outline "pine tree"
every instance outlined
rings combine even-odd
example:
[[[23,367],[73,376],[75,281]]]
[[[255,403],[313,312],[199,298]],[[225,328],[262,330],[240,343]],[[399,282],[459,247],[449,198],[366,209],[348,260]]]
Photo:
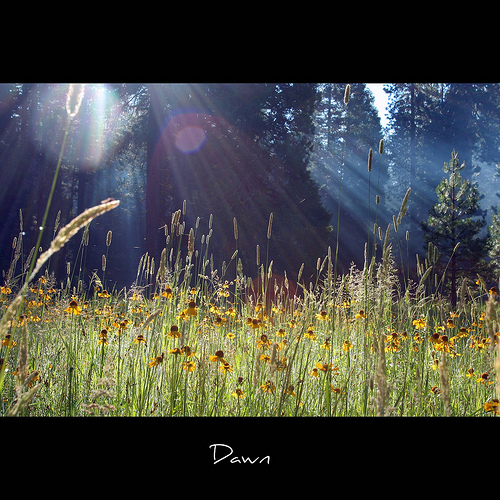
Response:
[[[492,214],[492,222],[488,229],[488,237],[489,243],[488,254],[491,260],[491,264],[493,269],[493,272],[497,277],[500,273],[500,204],[497,209],[497,214]]]
[[[485,225],[485,212],[480,210],[480,196],[476,185],[467,180],[463,179],[460,173],[465,167],[465,163],[460,163],[457,152],[453,151],[449,162],[444,163],[443,171],[448,174],[436,188],[438,201],[429,211],[429,216],[427,222],[422,222],[421,226],[424,232],[424,239],[427,247],[429,242],[437,248],[441,257],[439,264],[446,272],[446,276],[449,280],[451,306],[455,309],[457,300],[457,281],[459,277],[478,272],[484,267],[487,251],[486,238],[482,238],[477,235]]]
[[[334,230],[331,237],[333,248],[335,243],[340,198],[339,262],[341,269],[347,270],[352,262],[363,265],[364,247],[369,234],[372,235],[374,222],[385,224],[389,221],[391,215],[386,209],[384,187],[387,180],[387,163],[384,156],[378,154],[380,140],[383,138],[380,120],[374,104],[374,96],[364,83],[350,84],[350,97],[348,105],[344,104],[345,83],[326,83],[318,85],[321,96],[316,106],[315,117],[316,127],[310,169],[312,177],[319,185],[323,202],[328,211],[332,213],[330,224]],[[370,149],[374,152],[372,173],[367,169],[367,160]],[[380,199],[380,204],[376,204],[376,199]]]

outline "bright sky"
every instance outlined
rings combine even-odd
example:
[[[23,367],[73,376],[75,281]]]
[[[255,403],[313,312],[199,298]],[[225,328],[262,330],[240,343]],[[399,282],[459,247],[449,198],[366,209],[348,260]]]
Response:
[[[378,108],[381,121],[383,127],[387,126],[387,119],[385,116],[388,99],[388,95],[384,92],[383,87],[384,83],[376,83],[374,84],[370,83],[366,85],[372,92],[375,98],[375,106]]]

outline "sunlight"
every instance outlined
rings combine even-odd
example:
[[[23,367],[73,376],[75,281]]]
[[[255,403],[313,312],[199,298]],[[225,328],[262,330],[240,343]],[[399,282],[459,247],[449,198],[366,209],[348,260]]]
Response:
[[[120,111],[117,95],[104,84],[90,85],[87,90],[88,105],[83,111],[81,127],[78,131],[81,136],[81,148],[80,155],[86,158],[88,166],[95,169],[101,166],[104,158],[109,151],[116,135],[118,131],[117,121]]]
[[[121,109],[118,97],[106,84],[87,84],[85,90],[85,94],[81,109],[73,121],[71,134],[77,139],[73,147],[66,155],[67,160],[75,164],[85,164],[85,169],[95,169],[102,167],[102,163],[108,154],[120,128],[119,118]],[[40,105],[35,109],[30,132],[32,140],[44,145],[44,153],[52,161],[56,161],[59,151],[62,129],[66,111],[55,107],[54,103],[61,99],[67,91],[67,85],[63,84],[52,85],[48,84],[40,87]]]

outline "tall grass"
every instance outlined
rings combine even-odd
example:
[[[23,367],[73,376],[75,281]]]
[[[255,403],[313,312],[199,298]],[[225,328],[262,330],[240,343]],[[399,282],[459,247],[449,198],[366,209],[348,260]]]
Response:
[[[11,267],[0,293],[3,314],[0,323],[1,348],[0,385],[2,415],[63,416],[105,415],[118,416],[459,416],[498,415],[499,379],[497,291],[479,276],[462,282],[456,311],[441,294],[444,277],[436,274],[437,251],[430,245],[424,262],[416,261],[418,281],[399,277],[393,254],[394,237],[400,251],[398,230],[407,209],[409,189],[398,213],[384,231],[376,224],[372,243],[381,249],[380,258],[366,245],[363,269],[352,267],[347,274],[337,275],[338,246],[317,260],[317,274],[311,283],[300,278],[292,285],[288,279],[278,285],[273,277],[269,241],[272,237],[273,214],[261,230],[262,241],[267,243],[265,256],[256,251],[256,264],[261,279],[255,288],[235,251],[221,267],[215,265],[210,249],[214,218],[204,228],[198,218],[193,228],[186,227],[186,206],[175,212],[165,228],[165,246],[158,263],[146,253],[139,261],[135,281],[128,289],[106,290],[105,270],[113,258],[112,234],[108,233],[102,271],[86,277],[69,273],[64,283],[43,266],[79,229],[84,228],[78,260],[83,263],[92,219],[119,205],[114,200],[88,210],[58,232],[49,249],[37,259],[34,253],[23,262],[15,240]],[[236,246],[239,238],[237,220],[232,221]]]
[[[271,304],[263,304],[264,295],[247,294],[250,281],[238,262],[236,276],[224,276],[210,264],[210,228],[185,231],[182,212],[173,217],[158,270],[147,254],[139,262],[136,281],[131,288],[108,293],[96,274],[88,284],[77,289],[71,282],[57,288],[55,277],[46,273],[30,284],[23,301],[13,297],[14,279],[1,290],[4,305],[18,304],[18,318],[5,309],[2,351],[3,365],[2,414],[49,416],[107,415],[124,416],[369,416],[494,415],[494,399],[498,399],[495,366],[498,346],[497,298],[484,282],[463,282],[458,310],[451,311],[447,301],[428,291],[435,284],[431,255],[419,269],[420,282],[399,281],[392,254],[391,225],[378,235],[383,257],[367,259],[362,270],[354,267],[334,281],[332,251],[319,261],[317,278],[310,283],[300,282],[295,295],[272,282],[270,262],[262,275],[263,292],[271,288]],[[109,261],[113,260],[112,242],[107,247]]]

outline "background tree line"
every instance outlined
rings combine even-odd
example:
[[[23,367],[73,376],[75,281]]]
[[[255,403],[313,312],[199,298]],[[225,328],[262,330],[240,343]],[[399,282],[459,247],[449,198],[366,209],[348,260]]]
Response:
[[[499,162],[499,84],[389,84],[389,127],[383,130],[370,90],[364,83],[352,83],[350,103],[344,103],[345,83],[262,84],[131,84],[87,85],[84,103],[73,125],[49,220],[63,224],[89,206],[109,196],[123,200],[119,209],[92,227],[85,259],[88,273],[100,267],[108,229],[114,232],[106,276],[121,286],[132,284],[140,256],[146,251],[158,260],[165,241],[164,227],[186,199],[187,230],[199,221],[201,233],[207,233],[210,214],[214,220],[210,247],[217,269],[223,260],[228,261],[236,248],[247,273],[256,275],[255,246],[266,248],[269,213],[275,216],[268,250],[275,270],[293,279],[304,262],[306,279],[315,274],[316,260],[339,240],[339,272],[347,270],[351,262],[362,266],[365,241],[374,244],[373,223],[384,228],[391,222],[408,187],[412,188],[408,215],[400,231],[409,231],[407,267],[416,253],[425,252],[423,225],[437,200],[436,189],[443,177],[443,163],[449,161],[451,150],[456,150],[465,166],[464,174],[480,187],[482,209],[478,205],[474,218],[494,215],[498,203],[496,167]],[[54,169],[64,127],[66,86],[53,84],[4,84],[0,86],[0,195],[3,226],[0,235],[1,269],[7,269],[12,255],[12,240],[23,232],[25,256],[35,243]],[[66,262],[74,262],[83,250],[76,240],[50,266],[60,278],[66,273]],[[373,150],[372,170],[367,169],[368,150]],[[42,245],[47,245],[53,231],[47,230]],[[378,154],[380,139],[386,144],[383,155]],[[234,239],[233,220],[237,219],[238,239]],[[23,229],[19,225],[20,209],[23,216]]]

